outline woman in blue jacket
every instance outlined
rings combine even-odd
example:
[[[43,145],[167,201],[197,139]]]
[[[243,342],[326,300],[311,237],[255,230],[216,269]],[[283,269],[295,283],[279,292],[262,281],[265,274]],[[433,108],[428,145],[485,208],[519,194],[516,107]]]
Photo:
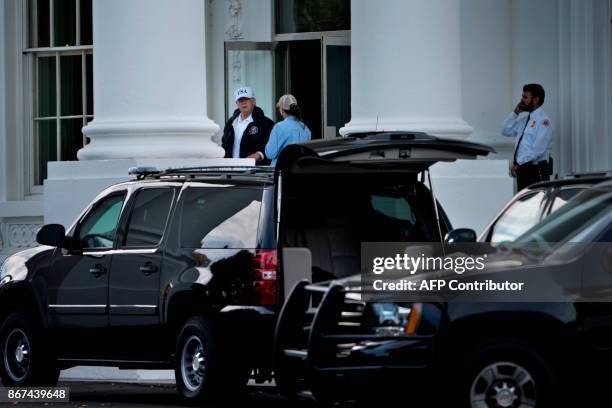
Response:
[[[280,96],[277,107],[284,120],[275,124],[271,132],[268,142],[265,147],[265,159],[271,159],[271,166],[275,166],[280,151],[288,144],[303,142],[311,139],[311,132],[306,125],[302,122],[301,115],[301,111],[294,96],[290,94]]]

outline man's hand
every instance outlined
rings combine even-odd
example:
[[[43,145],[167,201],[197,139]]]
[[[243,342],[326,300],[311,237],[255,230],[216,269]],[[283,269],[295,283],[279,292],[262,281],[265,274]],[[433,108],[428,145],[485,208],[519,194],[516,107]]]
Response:
[[[523,111],[523,108],[522,101],[519,101],[519,102],[516,106],[514,110],[514,113],[518,115],[519,114]]]
[[[259,161],[263,159],[263,158],[259,152],[255,152],[247,157],[248,158],[255,159],[255,161]]]
[[[516,164],[513,164],[511,168],[511,173],[512,177],[516,178],[517,177],[517,173],[518,167]]]

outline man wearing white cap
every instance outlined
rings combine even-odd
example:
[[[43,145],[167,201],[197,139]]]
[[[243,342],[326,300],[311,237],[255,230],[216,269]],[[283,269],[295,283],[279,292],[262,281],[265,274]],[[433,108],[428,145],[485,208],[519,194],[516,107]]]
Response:
[[[234,96],[237,107],[232,116],[225,125],[222,140],[222,146],[225,151],[225,158],[254,158],[259,162],[256,164],[266,165],[271,162],[256,153],[264,150],[269,138],[270,133],[274,123],[271,119],[265,116],[263,110],[256,106],[256,101],[254,91],[249,87],[240,87],[234,92]]]

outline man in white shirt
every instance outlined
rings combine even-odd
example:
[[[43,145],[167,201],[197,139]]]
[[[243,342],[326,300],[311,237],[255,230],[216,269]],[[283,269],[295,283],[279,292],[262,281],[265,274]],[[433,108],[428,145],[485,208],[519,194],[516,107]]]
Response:
[[[515,138],[515,145],[513,161],[511,170],[512,176],[517,178],[517,187],[519,191],[536,182],[547,180],[552,173],[552,160],[550,155],[553,137],[553,127],[549,116],[542,108],[545,97],[545,92],[542,86],[538,84],[528,84],[523,87],[522,99],[504,121],[502,127],[502,135]]]
[[[225,126],[222,141],[222,145],[225,151],[225,158],[244,158],[251,157],[261,159],[261,156],[256,152],[263,151],[268,141],[271,130],[274,124],[272,120],[266,117],[261,109],[256,106],[256,101],[254,91],[249,87],[239,87],[234,93],[235,100],[237,107],[232,116],[227,122]],[[257,164],[264,165],[269,164],[269,160],[258,160]]]

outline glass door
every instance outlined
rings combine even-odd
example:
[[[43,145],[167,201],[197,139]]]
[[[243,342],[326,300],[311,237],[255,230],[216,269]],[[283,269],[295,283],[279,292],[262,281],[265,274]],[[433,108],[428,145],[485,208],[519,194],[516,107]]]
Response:
[[[264,111],[265,115],[273,119],[275,118],[275,78],[274,55],[275,43],[262,42],[225,42],[225,85],[226,117],[230,118],[237,106],[233,96],[235,89],[244,86],[248,86],[252,88],[255,94],[257,105]]]
[[[331,138],[339,136],[339,129],[351,120],[351,80],[350,39],[349,35],[343,35],[325,34],[321,36],[322,66],[322,88],[323,92],[322,99],[322,120],[323,124],[322,129],[323,138]]]
[[[302,110],[303,120],[311,130],[313,139],[338,137],[340,128],[350,121],[351,116],[350,61],[350,32],[328,32],[321,33],[295,34],[271,43],[245,42],[226,42],[225,47],[225,73],[226,116],[230,117],[236,108],[233,93],[238,87],[249,86],[254,90],[258,105],[267,116],[277,121],[283,119],[277,114],[275,106],[277,100],[282,94],[289,93],[295,95]]]

